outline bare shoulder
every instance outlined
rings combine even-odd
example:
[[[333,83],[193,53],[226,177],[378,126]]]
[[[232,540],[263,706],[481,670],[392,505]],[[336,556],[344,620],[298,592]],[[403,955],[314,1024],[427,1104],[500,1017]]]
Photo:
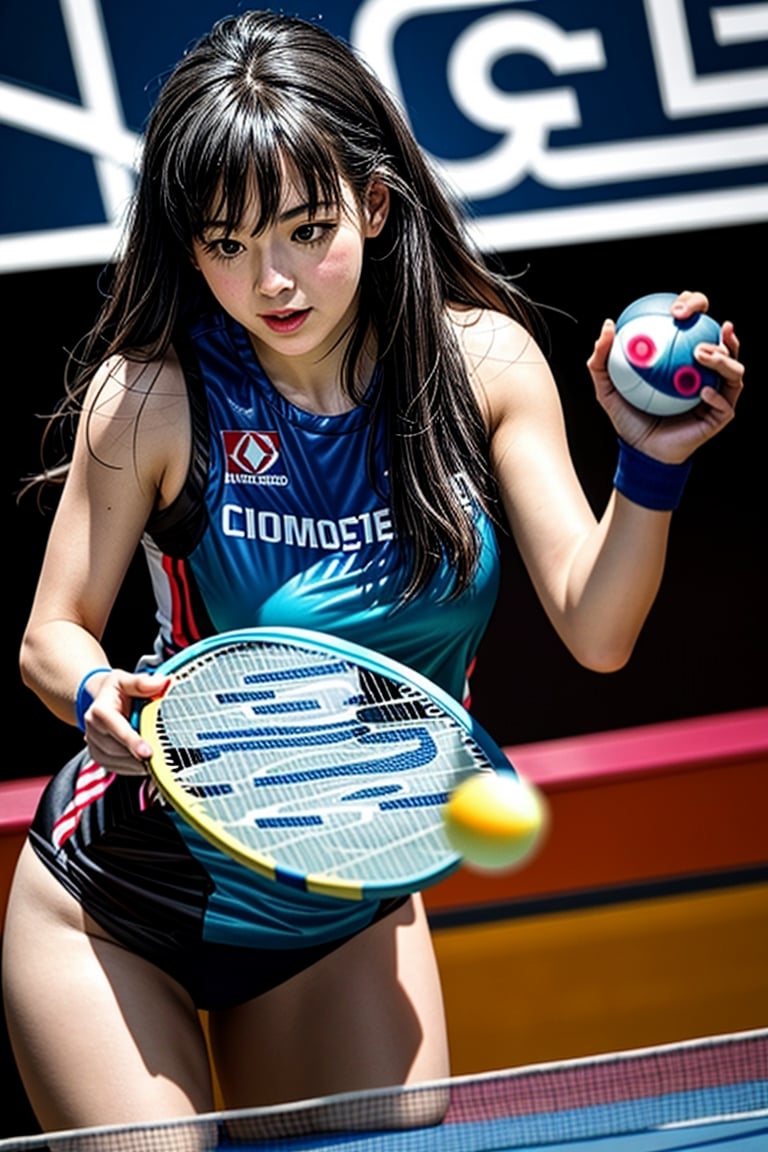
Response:
[[[98,427],[106,427],[111,420],[124,420],[136,419],[142,414],[154,419],[166,409],[173,406],[186,397],[184,376],[177,358],[172,351],[160,360],[142,361],[121,356],[111,357],[97,370],[87,392],[83,407],[85,415],[96,421]]]
[[[123,356],[114,357],[105,362],[95,374],[86,394],[81,422],[81,446],[95,464],[119,471],[129,469],[136,479],[162,491],[162,503],[173,497],[167,490],[169,478],[182,475],[186,469],[189,453],[190,426],[188,397],[184,373],[174,352],[170,351],[161,360],[141,361]]]
[[[464,357],[470,382],[490,427],[494,426],[512,410],[534,403],[549,402],[555,394],[556,390],[546,358],[534,337],[523,325],[508,315],[490,309],[453,307],[448,310],[448,318]]]

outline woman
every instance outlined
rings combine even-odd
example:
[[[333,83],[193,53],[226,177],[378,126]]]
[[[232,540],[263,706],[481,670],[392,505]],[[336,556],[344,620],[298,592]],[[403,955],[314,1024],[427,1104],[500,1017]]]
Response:
[[[599,520],[589,507],[571,464],[557,392],[519,292],[483,266],[391,99],[349,49],[312,24],[257,11],[222,21],[182,59],[162,89],[148,125],[137,192],[112,290],[79,359],[70,401],[83,412],[21,653],[24,680],[59,718],[84,729],[85,751],[56,775],[43,798],[15,878],[5,935],[5,994],[12,1042],[30,1098],[45,1129],[189,1116],[214,1106],[208,1057],[197,1009],[208,1009],[212,1051],[225,1105],[238,1107],[445,1077],[449,1065],[439,981],[421,899],[354,905],[317,896],[283,895],[252,877],[244,894],[237,865],[189,850],[154,799],[142,766],[149,750],[129,722],[132,701],[158,691],[145,669],[200,635],[252,625],[294,624],[345,636],[413,666],[459,698],[499,587],[494,521],[506,518],[549,619],[576,659],[593,670],[610,671],[625,665],[660,584],[672,510],[679,500],[692,452],[731,421],[743,378],[733,324],[725,323],[721,345],[700,345],[696,355],[724,380],[691,414],[660,422],[627,406],[605,369],[614,326],[606,320],[589,363],[597,398],[621,439],[615,488]],[[138,542],[146,551],[157,602],[158,646],[134,671],[112,667],[100,638]],[[682,318],[707,306],[703,295],[683,293],[672,310]]]

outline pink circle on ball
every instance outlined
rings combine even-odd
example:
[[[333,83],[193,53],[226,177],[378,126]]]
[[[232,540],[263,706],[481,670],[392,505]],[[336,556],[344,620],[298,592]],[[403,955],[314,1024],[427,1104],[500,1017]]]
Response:
[[[627,342],[626,349],[627,357],[632,364],[641,367],[646,366],[652,362],[656,354],[656,346],[651,337],[644,335],[635,335]]]
[[[700,389],[702,381],[700,372],[693,366],[688,365],[678,368],[675,372],[673,378],[673,382],[675,389],[680,395],[688,397],[696,395]]]

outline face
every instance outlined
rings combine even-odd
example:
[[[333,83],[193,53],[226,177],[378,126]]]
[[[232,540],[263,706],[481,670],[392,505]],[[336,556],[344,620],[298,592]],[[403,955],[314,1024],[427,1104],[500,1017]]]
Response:
[[[305,194],[287,180],[277,220],[255,236],[247,224],[230,233],[222,222],[209,221],[200,240],[194,242],[194,262],[220,305],[250,333],[252,342],[266,369],[277,358],[307,359],[315,364],[334,349],[356,313],[365,239],[378,235],[386,219],[388,196],[386,188],[378,182],[372,183],[364,210],[360,210],[349,186],[342,184],[343,204],[319,204],[314,215],[310,214]],[[255,204],[251,213],[245,213],[245,220],[258,218]]]

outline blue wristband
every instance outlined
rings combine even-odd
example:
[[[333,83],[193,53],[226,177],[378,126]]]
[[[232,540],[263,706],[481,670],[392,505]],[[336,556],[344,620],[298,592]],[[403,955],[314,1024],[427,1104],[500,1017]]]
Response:
[[[78,687],[75,702],[75,711],[77,726],[83,733],[85,730],[85,714],[93,702],[94,697],[88,691],[85,686],[91,677],[99,673],[108,673],[113,670],[109,667],[98,667],[90,670],[82,679]]]
[[[661,511],[671,511],[678,507],[691,467],[691,460],[677,465],[659,461],[646,455],[619,438],[619,456],[613,484],[617,491],[636,504],[649,509]]]

